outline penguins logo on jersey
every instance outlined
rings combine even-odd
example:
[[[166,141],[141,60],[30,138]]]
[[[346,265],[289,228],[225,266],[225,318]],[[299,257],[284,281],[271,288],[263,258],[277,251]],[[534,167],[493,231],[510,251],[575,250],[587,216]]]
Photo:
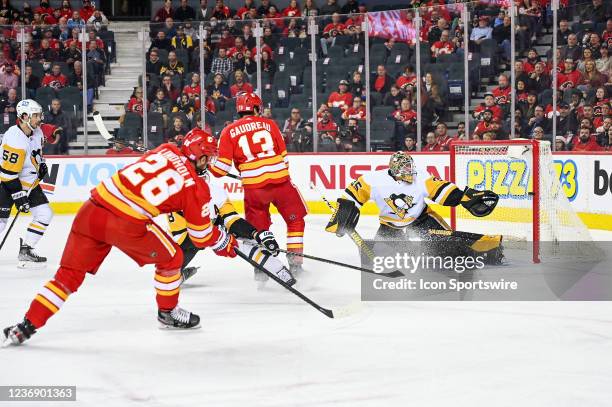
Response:
[[[385,201],[400,218],[404,220],[407,211],[415,205],[413,202],[413,197],[402,193],[403,194],[393,194],[389,197],[384,199]]]

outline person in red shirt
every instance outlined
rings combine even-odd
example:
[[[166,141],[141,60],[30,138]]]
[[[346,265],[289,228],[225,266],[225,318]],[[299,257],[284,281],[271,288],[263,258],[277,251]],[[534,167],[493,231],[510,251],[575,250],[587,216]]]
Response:
[[[240,93],[252,93],[253,89],[252,85],[244,80],[244,73],[241,71],[235,71],[234,76],[235,82],[230,88],[230,92],[232,97],[236,97]]]
[[[57,90],[66,87],[68,84],[68,80],[65,75],[62,74],[60,65],[54,64],[52,68],[52,72],[45,75],[41,84],[44,87],[51,87]]]
[[[327,56],[327,50],[329,46],[334,46],[336,37],[343,34],[346,27],[341,21],[339,13],[332,13],[332,21],[326,25],[323,31],[323,35],[320,41],[323,54]]]
[[[34,11],[35,14],[38,14],[42,17],[46,15],[52,15],[54,10],[51,6],[50,8],[49,1],[47,0],[41,0],[40,3],[39,7],[35,8]]]
[[[339,107],[343,110],[348,109],[352,104],[353,100],[353,96],[348,90],[348,81],[342,79],[339,83],[338,90],[331,93],[328,98],[327,104],[331,107]]]
[[[530,74],[535,68],[535,65],[540,62],[540,58],[538,55],[536,50],[532,48],[533,49],[529,49],[527,54],[527,58],[523,63],[523,70],[526,74]]]
[[[187,94],[188,95],[194,94],[198,97],[199,97],[201,93],[200,82],[200,75],[197,73],[193,73],[191,77],[191,83],[183,88],[183,93]]]
[[[377,68],[376,75],[372,78],[371,83],[375,91],[380,93],[384,96],[389,91],[391,87],[394,83],[394,80],[387,74],[386,69],[384,65],[378,65]]]
[[[411,91],[416,88],[417,78],[415,72],[414,74],[414,69],[412,65],[408,65],[404,68],[404,72],[397,79],[395,83],[398,88],[404,91]]]
[[[236,17],[241,20],[246,18],[244,17],[248,14],[250,7],[255,7],[254,2],[254,0],[245,0],[244,4],[241,8],[240,7],[236,13]]]
[[[495,101],[498,106],[507,106],[511,101],[511,88],[509,85],[509,78],[505,74],[501,74],[498,78],[498,87],[494,88],[491,93],[493,94]]]
[[[590,134],[590,130],[586,128],[581,128],[579,132],[579,136],[577,142],[573,146],[572,151],[604,151],[603,147],[598,144],[595,136]]]
[[[130,154],[134,153],[133,149],[128,146],[127,147],[126,141],[124,138],[116,137],[114,140],[114,145],[106,151],[105,155],[119,155]]]
[[[362,102],[361,98],[357,96],[354,96],[352,106],[346,109],[342,114],[342,119],[346,121],[346,120],[351,119],[362,120],[366,120],[366,111],[365,107]]]
[[[492,92],[485,94],[484,103],[477,107],[473,113],[473,117],[481,121],[481,114],[485,112],[486,110],[490,110],[494,118],[499,118],[497,119],[503,120],[503,111],[500,107],[495,104],[495,98]]]
[[[557,78],[558,90],[565,90],[575,88],[580,84],[582,80],[582,76],[581,72],[574,68],[574,62],[572,58],[566,58],[564,62],[564,70],[558,74]]]
[[[413,132],[416,125],[417,119],[417,115],[415,111],[411,109],[411,101],[407,98],[403,98],[400,103],[400,108],[395,111],[392,115],[392,118],[402,125],[407,132]]]
[[[200,317],[178,306],[183,258],[183,253],[180,247],[154,220],[158,215],[181,211],[187,222],[187,231],[192,242],[198,248],[211,247],[218,256],[235,257],[236,239],[222,228],[212,224],[208,209],[211,199],[210,189],[202,175],[216,154],[217,149],[214,137],[201,131],[186,139],[180,149],[173,145],[164,144],[142,156],[139,160],[123,168],[92,190],[90,199],[85,202],[75,217],[66,244],[57,273],[37,294],[21,322],[3,330],[6,343],[17,345],[22,343],[43,327],[52,316],[58,312],[69,296],[77,292],[88,274],[95,275],[112,248],[117,247],[141,266],[155,264],[155,286],[157,294],[158,320],[164,328],[187,329],[199,327]]]
[[[448,132],[448,128],[446,124],[441,122],[436,125],[435,133],[436,137],[436,142],[440,148],[441,151],[449,151],[450,147],[450,143],[455,139],[449,136],[447,132]]]
[[[83,0],[83,6],[79,11],[79,13],[82,19],[87,22],[89,19],[94,13],[96,9],[92,4],[91,0]],[[161,20],[164,21],[166,20]]]
[[[235,61],[237,59],[242,57],[241,55],[245,52],[247,48],[244,44],[244,40],[240,37],[236,37],[234,40],[234,46],[227,51],[227,56],[231,58]]]
[[[268,13],[265,20],[270,22],[272,27],[276,27],[277,30],[281,32],[284,30],[285,26],[283,17],[281,13],[277,10],[276,6],[272,5],[271,4],[268,10]]]
[[[493,113],[490,109],[485,109],[480,116],[481,120],[477,124],[473,134],[481,136],[487,131],[491,131],[492,127]]]
[[[290,0],[290,2],[288,6],[282,11],[283,16],[288,17],[300,17],[301,15],[301,11],[298,5],[297,0]]]
[[[273,120],[260,117],[263,103],[257,94],[243,93],[236,97],[236,109],[240,118],[223,129],[219,139],[219,156],[210,171],[215,177],[223,177],[229,173],[233,164],[239,172],[244,190],[245,219],[259,230],[268,230],[271,224],[270,205],[274,203],[287,225],[287,250],[293,253],[302,254],[304,247],[304,233],[305,225],[304,218],[307,213],[307,208],[298,190],[292,182],[289,172],[289,165],[285,143],[281,131]],[[302,256],[288,256],[291,273],[299,273],[302,269]],[[267,280],[266,274],[256,272],[255,276],[257,280]]]
[[[164,5],[157,11],[155,16],[153,20],[155,22],[161,22],[159,23],[165,22],[168,17],[174,18],[174,10],[172,7],[172,0],[164,0]]]
[[[321,115],[321,116],[317,121],[317,130],[319,137],[319,144],[322,148],[322,151],[327,150],[329,146],[335,145],[335,141],[338,134],[338,125],[334,121],[331,114],[328,110],[324,110]],[[335,148],[329,151],[335,151]]]
[[[426,144],[427,145],[423,146],[422,151],[429,151],[427,152],[436,151],[442,151],[442,148],[437,144],[437,140],[434,132],[428,132],[426,136]]]
[[[600,113],[596,114],[595,118],[593,120],[593,125],[596,129],[597,128],[602,126],[605,120],[605,119],[610,117],[610,107],[609,103],[606,103],[599,105],[597,109],[595,111]]]
[[[435,42],[431,47],[432,57],[437,59],[441,55],[453,53],[455,48],[453,43],[449,39],[449,30],[443,30],[440,36],[440,40]]]

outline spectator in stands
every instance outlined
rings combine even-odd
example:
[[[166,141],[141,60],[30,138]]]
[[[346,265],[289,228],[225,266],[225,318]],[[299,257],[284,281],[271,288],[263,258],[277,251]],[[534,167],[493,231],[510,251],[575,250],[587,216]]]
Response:
[[[168,37],[167,39],[166,33],[162,30],[158,31],[156,37],[151,43],[149,50],[150,51],[155,48],[159,49],[163,49],[167,51],[169,51],[172,49],[172,45],[171,41]]]
[[[179,98],[179,99],[172,109],[172,113],[180,112],[184,113],[186,117],[190,120],[192,119],[196,108],[195,106],[196,98],[200,94],[192,94],[182,93]]]
[[[41,81],[39,77],[34,74],[31,66],[27,65],[25,69],[26,89],[26,98],[34,98],[37,90],[41,85]]]
[[[345,26],[341,21],[340,16],[337,12],[332,14],[331,22],[324,27],[322,37],[320,38],[321,48],[322,53],[326,56],[328,53],[328,48],[334,45],[336,40],[336,36],[344,34]],[[335,0],[327,0],[334,2],[335,5]]]
[[[493,28],[492,36],[498,44],[500,49],[503,53],[504,59],[507,64],[511,59],[511,19],[509,15],[505,15],[503,19],[503,23],[498,25]],[[518,40],[519,44],[523,44],[526,42]],[[521,48],[517,47],[520,52]]]
[[[35,8],[34,10],[34,14],[45,15],[51,15],[53,12],[53,8],[49,6],[49,1],[47,0],[41,0],[40,3],[39,7]]]
[[[96,9],[92,4],[91,0],[83,0],[83,6],[79,11],[81,18],[85,21],[89,20],[89,19],[94,13]]]
[[[346,128],[339,131],[336,140],[336,147],[338,151],[342,152],[363,151],[365,147],[363,143],[364,139],[363,135],[359,132],[358,120],[353,118],[354,119],[349,119]]]
[[[465,122],[459,122],[457,126],[457,133],[455,137],[457,140],[468,141],[468,140],[466,137],[465,126]]]
[[[578,89],[582,90],[584,92],[588,92],[594,89],[605,85],[609,80],[607,76],[597,71],[595,61],[591,60],[585,63],[585,65],[581,83],[578,85]]]
[[[216,3],[212,13],[212,18],[216,18],[218,20],[225,20],[229,19],[231,14],[231,10],[225,5],[223,0],[216,0]]]
[[[565,138],[561,136],[556,136],[555,139],[555,151],[564,151],[568,148],[566,148]]]
[[[164,75],[162,81],[160,89],[163,91],[165,96],[170,103],[176,102],[180,94],[180,89],[177,89],[172,82],[172,78],[168,75]]]
[[[480,119],[475,128],[473,134],[476,135],[481,136],[492,129],[492,122],[494,117],[493,112],[489,109],[484,109],[479,116]]]
[[[582,47],[579,45],[577,35],[572,33],[568,36],[567,45],[561,47],[561,53],[560,55],[562,59],[570,59],[573,61],[580,59],[582,55]]]
[[[126,112],[131,112],[139,114],[141,116],[143,116],[143,91],[141,87],[136,87],[127,105]]]
[[[153,47],[149,53],[149,57],[147,61],[146,68],[146,73],[155,75],[159,76],[162,67],[162,63],[159,57],[158,49]]]
[[[318,119],[317,124],[317,131],[319,138],[319,150],[323,152],[332,152],[337,150],[336,145],[336,138],[338,134],[338,125],[334,122],[329,110],[324,110],[322,113],[321,118]]]
[[[185,72],[185,68],[182,62],[178,60],[175,51],[170,51],[168,54],[168,62],[162,65],[160,71],[160,75],[178,76],[182,78],[182,77]]]
[[[441,151],[448,151],[451,143],[455,138],[448,136],[448,128],[446,124],[441,122],[436,125],[435,132],[436,138],[436,142],[440,148]]]
[[[167,17],[165,21],[163,28],[160,30],[165,32],[166,38],[170,39],[176,35],[176,28],[174,23],[174,19],[170,17]]]
[[[273,116],[272,109],[270,106],[266,106],[265,108],[264,106],[261,116],[268,119],[273,119]]]
[[[87,62],[92,62],[92,64],[97,83],[102,85],[104,82],[104,76],[106,61],[106,56],[103,49],[98,48],[97,41],[90,41],[86,57]]]
[[[353,100],[353,96],[348,90],[348,81],[344,80],[340,80],[338,87],[338,90],[331,93],[328,98],[327,104],[331,107],[338,107],[344,110],[348,109],[351,105]]]
[[[416,139],[412,136],[406,136],[404,139],[404,145],[402,149],[403,151],[410,152],[416,152],[417,150]]]
[[[372,79],[370,83],[374,91],[381,93],[382,95],[386,94],[394,83],[394,80],[387,74],[386,69],[384,65],[378,65],[377,68],[376,75]]]
[[[349,92],[356,96],[365,96],[365,87],[363,83],[362,78],[361,72],[357,71],[354,71],[352,75],[351,80],[349,84]]]
[[[516,109],[514,112],[514,116],[515,138],[526,138],[528,137],[527,130],[527,124],[520,109]]]
[[[534,113],[535,113],[533,117],[529,118],[527,124],[527,133],[533,138],[534,129],[537,127],[541,127],[546,134],[550,133],[551,127],[551,120],[546,117],[544,112],[544,108],[538,104],[535,109]]]
[[[173,126],[167,130],[165,138],[167,142],[174,142],[178,144],[182,143],[182,141],[186,135],[189,131],[185,124],[180,116],[175,116],[173,119]]]
[[[521,61],[516,61],[515,64],[515,75],[516,81],[522,80],[523,82],[527,83],[529,78],[527,72],[525,72],[523,62]]]
[[[16,107],[19,101],[20,100],[18,96],[15,87],[8,90],[6,98],[2,98],[0,101],[0,113],[9,113],[16,114]]]
[[[596,61],[596,67],[599,72],[603,74],[609,75],[612,70],[612,58],[609,54],[609,49],[606,43],[600,49],[600,57]]]
[[[67,26],[69,30],[76,28],[80,29],[86,25],[86,23],[84,19],[80,17],[79,11],[74,10],[72,16],[67,22]]]
[[[83,76],[82,61],[76,61],[73,65],[73,69],[68,78],[68,86],[72,86],[80,88],[82,91],[83,85]],[[87,76],[87,106],[88,112],[92,111],[94,95],[94,90],[97,85],[96,79],[93,71],[88,69]]]
[[[578,140],[577,140],[570,150],[575,151],[601,151],[604,149],[597,143],[595,135],[591,135],[590,129],[586,128],[580,128]]]
[[[197,11],[197,14],[195,20],[200,21],[206,21],[210,20],[213,11],[208,8],[208,0],[200,0],[200,5]]]
[[[478,21],[478,26],[473,29],[470,35],[470,41],[475,47],[474,49],[478,50],[480,45],[484,40],[492,38],[492,34],[493,30],[489,25],[489,19],[485,16],[481,16]]]
[[[449,39],[449,30],[443,30],[438,41],[434,42],[431,48],[432,58],[437,59],[441,55],[450,54],[454,52],[454,45]]]
[[[300,111],[298,108],[292,108],[290,112],[290,117],[285,120],[282,130],[282,132],[284,139],[289,151],[299,151],[299,149],[295,148],[294,143],[298,141],[294,137],[297,130],[303,128],[306,122],[302,119]]]
[[[160,88],[156,92],[154,100],[151,102],[149,110],[151,112],[155,112],[163,114],[164,127],[166,128],[168,121],[168,117],[171,111],[172,107],[170,100],[166,96],[164,90]]]
[[[585,69],[585,63],[590,61],[594,62],[595,60],[593,56],[593,52],[591,48],[585,47],[582,51],[582,56],[580,60],[579,59],[576,65],[577,69],[584,73]]]
[[[400,91],[399,87],[397,85],[393,85],[390,89],[389,93],[386,94],[383,101],[383,105],[395,107],[397,109],[399,109],[401,102],[401,101],[404,97],[404,96]]]
[[[401,148],[401,143],[407,135],[416,135],[417,114],[412,108],[410,99],[406,98],[402,98],[399,108],[387,119],[391,119],[395,121],[395,126],[394,135],[396,148]]]
[[[575,110],[570,109],[569,103],[564,102],[559,103],[559,115],[557,118],[557,135],[561,135],[565,137],[569,140],[578,130],[578,121]]]
[[[61,59],[66,62],[69,67],[73,65],[75,61],[82,61],[82,53],[81,49],[77,47],[77,42],[72,41],[68,47],[63,48],[61,55]]]
[[[290,0],[289,5],[285,8],[282,11],[283,16],[288,17],[300,17],[301,15],[301,11],[298,4],[297,0]],[[292,21],[296,21],[294,20],[292,19]]]
[[[230,30],[227,26],[224,26],[221,30],[221,35],[218,41],[217,46],[218,49],[225,48],[227,51],[228,56],[229,56],[231,48],[234,46],[235,42],[235,38],[231,35]]]
[[[46,39],[42,39],[40,43],[40,47],[35,53],[34,60],[37,60],[42,63],[42,61],[51,61],[49,62],[57,61],[59,58],[58,52],[50,47],[49,41]]]
[[[174,10],[172,7],[172,0],[165,0],[163,5],[156,13],[153,19],[154,22],[164,22],[169,17],[174,17]]]
[[[196,16],[195,10],[188,4],[188,0],[180,0],[180,6],[175,9],[174,12],[173,18],[178,21],[185,21],[189,19],[194,20]]]
[[[341,9],[338,5],[336,0],[327,0],[326,4],[320,7],[320,15],[332,15],[335,13],[337,14],[341,13]]]
[[[573,33],[573,32],[570,27],[567,19],[561,19],[559,23],[559,27],[557,31],[557,38],[558,46],[562,46],[567,45],[569,35]]]
[[[269,10],[272,5],[273,4],[269,1],[271,0],[262,0],[261,3],[261,4],[257,9],[257,13],[261,16],[266,16],[269,12]]]
[[[612,9],[609,3],[604,4],[603,0],[592,0],[592,4],[582,8],[580,14],[581,19],[583,23],[588,22],[596,24],[599,23],[604,23],[612,14]]]
[[[177,29],[177,34],[171,39],[171,44],[174,49],[184,49],[190,52],[193,50],[194,46],[193,40],[191,36],[185,35],[184,28],[182,25],[179,25]]]
[[[495,97],[493,93],[486,93],[484,97],[484,103],[482,103],[474,110],[473,117],[477,119],[482,120],[479,116],[486,110],[490,110],[492,113],[494,118],[499,118],[497,119],[503,120],[503,112],[501,108],[495,103]]]
[[[271,80],[274,76],[277,68],[276,64],[267,50],[262,50],[261,55],[262,55],[261,62],[261,69],[263,73],[267,75]]]
[[[4,92],[6,89],[15,88],[19,87],[19,76],[14,72],[14,68],[15,68],[13,64],[9,62],[3,66],[0,70],[0,92]]]
[[[356,95],[353,99],[352,105],[343,112],[341,118],[346,121],[350,119],[361,120],[366,120],[366,109],[360,97]]]
[[[87,26],[93,28],[96,32],[105,31],[108,29],[109,22],[107,18],[101,10],[95,10],[92,15],[87,21]]]
[[[580,71],[575,69],[574,61],[572,58],[566,57],[564,63],[564,67],[563,71],[559,73],[557,77],[558,83],[558,89],[563,91],[570,89],[575,88],[583,81]]]
[[[235,16],[236,18],[241,20],[245,19],[248,14],[250,8],[255,6],[254,0],[245,0],[243,6],[239,8],[236,12]]]
[[[42,82],[42,86],[46,87],[50,87],[56,90],[58,90],[68,85],[68,80],[65,75],[62,74],[61,70],[61,66],[58,64],[54,64],[52,68],[52,72],[45,75]]]
[[[321,15],[320,11],[316,5],[314,0],[305,0],[304,2],[304,6],[302,9],[302,15],[305,17],[309,17],[316,16],[314,17]]]
[[[253,92],[253,88],[251,84],[245,81],[245,74],[241,71],[236,71],[234,74],[234,84],[230,88],[230,93],[233,98],[239,93],[246,92],[250,93]]]
[[[423,147],[421,151],[427,152],[436,151],[441,151],[440,147],[437,143],[436,137],[434,132],[428,132],[425,139],[426,143]]]
[[[69,119],[65,114],[62,109],[61,101],[56,98],[51,101],[51,107],[49,112],[45,112],[43,119],[44,123],[52,124],[62,129],[63,134],[59,136],[59,140],[56,139],[54,143],[47,148],[47,145],[45,145],[46,150],[45,153],[50,154],[68,154],[68,143],[75,135],[70,133],[71,128]]]
[[[200,82],[200,75],[197,73],[193,73],[190,78],[190,83],[183,88],[183,93],[188,94],[186,95],[194,94],[199,97],[201,92]]]
[[[221,73],[225,79],[228,79],[230,74],[234,71],[233,66],[232,60],[227,56],[225,48],[218,48],[218,55],[213,59],[212,64],[211,72],[214,74]]]
[[[213,83],[207,87],[207,92],[213,100],[220,102],[223,110],[226,101],[231,98],[231,93],[229,88],[224,81],[224,76],[220,73],[215,74],[213,79]]]
[[[533,91],[539,94],[546,90],[551,88],[552,81],[549,75],[545,70],[545,62],[539,62],[535,65],[535,69],[529,74],[529,79],[526,85],[528,91]]]
[[[128,146],[126,139],[122,136],[118,136],[114,138],[114,142],[112,147],[107,150],[105,154],[108,155],[117,155],[132,154],[134,153],[133,149]]]

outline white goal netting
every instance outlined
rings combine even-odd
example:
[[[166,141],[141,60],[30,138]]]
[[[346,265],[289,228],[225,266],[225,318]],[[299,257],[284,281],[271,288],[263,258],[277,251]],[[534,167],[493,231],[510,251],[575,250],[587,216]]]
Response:
[[[457,207],[451,215],[455,229],[486,234],[503,234],[506,241],[518,241],[533,242],[534,260],[538,261],[540,256],[575,255],[587,255],[590,249],[579,243],[592,241],[589,231],[573,209],[566,195],[565,188],[559,181],[560,165],[554,161],[549,142],[538,142],[530,140],[514,140],[505,142],[485,142],[455,143],[451,146],[451,171],[454,175],[454,182],[461,187],[467,186],[479,190],[491,190],[500,195],[499,202],[493,213],[486,217],[479,218],[472,215],[461,206]],[[561,243],[563,253],[554,253],[555,243]]]

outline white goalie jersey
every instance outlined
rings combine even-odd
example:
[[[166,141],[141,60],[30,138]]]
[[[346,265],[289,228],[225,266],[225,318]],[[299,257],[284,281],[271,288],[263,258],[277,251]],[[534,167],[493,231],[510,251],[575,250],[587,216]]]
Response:
[[[448,197],[454,191],[458,189],[453,183],[430,176],[423,180],[416,176],[413,183],[395,180],[386,170],[379,170],[362,175],[351,183],[345,190],[346,198],[353,200],[359,208],[371,199],[375,202],[379,210],[379,223],[395,228],[403,228],[415,221],[427,208],[426,198],[438,204],[445,205]]]

